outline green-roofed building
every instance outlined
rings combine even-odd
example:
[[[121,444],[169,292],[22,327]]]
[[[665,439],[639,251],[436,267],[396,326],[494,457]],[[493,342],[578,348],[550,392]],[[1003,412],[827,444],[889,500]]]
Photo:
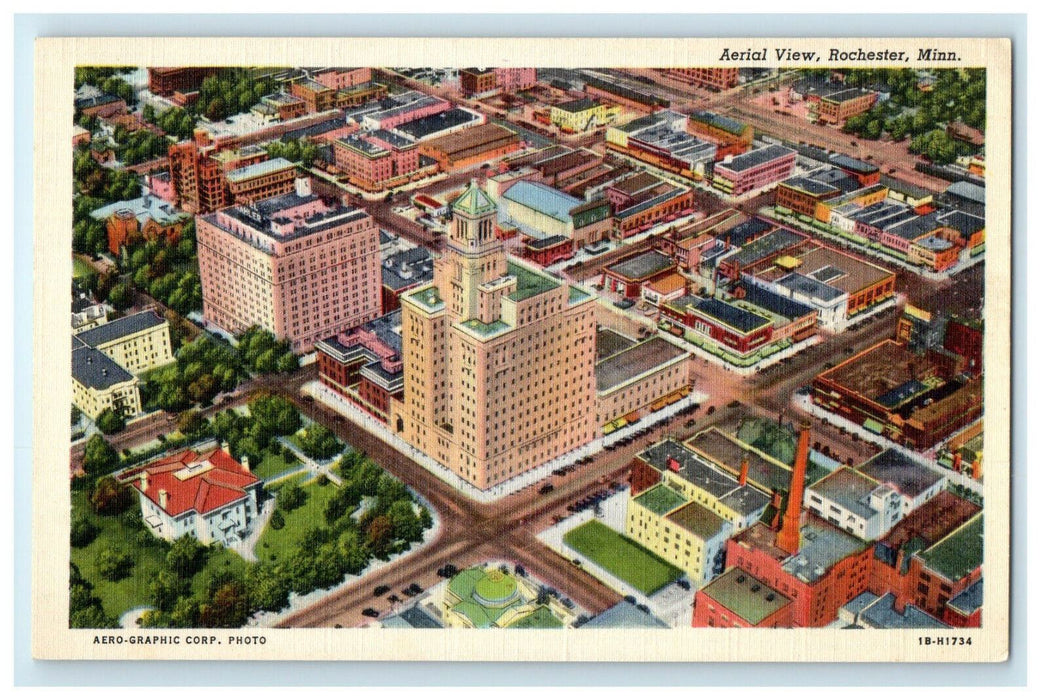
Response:
[[[984,555],[984,531],[983,516],[980,512],[946,536],[912,558],[911,569],[916,561],[919,569],[916,573],[918,583],[915,593],[915,604],[922,609],[941,618],[949,600],[980,579]]]
[[[433,283],[402,296],[404,399],[390,402],[390,427],[404,439],[473,485],[485,490],[583,446],[597,438],[595,358],[596,296],[520,260],[509,259],[496,229],[497,205],[474,181],[451,204],[452,217],[444,256],[435,261]]]
[[[698,585],[703,585],[716,574],[720,555],[733,531],[733,523],[700,503],[689,499],[673,486],[678,486],[671,481],[659,483],[633,497],[627,507],[627,535],[646,549],[682,570]]]
[[[693,617],[693,627],[720,627],[769,628],[790,626],[790,598],[739,568],[733,566],[697,592]]]
[[[575,617],[560,601],[551,596],[544,602],[539,604],[539,588],[526,579],[505,572],[497,568],[474,567],[461,572],[448,581],[443,602],[444,624],[449,627],[472,628],[477,629],[500,628],[548,629],[563,627]]]

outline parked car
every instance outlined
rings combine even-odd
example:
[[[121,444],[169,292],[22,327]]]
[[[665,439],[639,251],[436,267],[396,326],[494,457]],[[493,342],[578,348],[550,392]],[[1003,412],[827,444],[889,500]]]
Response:
[[[375,609],[368,607],[370,608],[365,608],[362,612],[362,614],[368,617],[375,618],[379,617],[380,613]]]
[[[554,485],[548,482],[540,486],[539,493],[543,495],[552,492],[554,489]]]
[[[373,591],[373,597],[379,597],[386,594],[390,591],[390,586],[386,585],[378,585]]]

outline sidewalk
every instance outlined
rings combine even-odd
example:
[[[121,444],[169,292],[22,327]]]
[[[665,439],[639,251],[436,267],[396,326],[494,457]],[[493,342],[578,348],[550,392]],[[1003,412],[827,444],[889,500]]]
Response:
[[[481,490],[456,474],[425,453],[417,449],[389,430],[387,426],[346,399],[326,387],[318,379],[304,384],[301,392],[323,403],[368,431],[442,480],[474,500],[483,503],[490,503],[528,488],[550,477],[555,470],[575,463],[584,457],[594,455],[605,448],[693,405],[700,404],[708,398],[706,394],[694,392],[687,397],[646,416],[636,423],[590,442],[564,455],[486,490]]]

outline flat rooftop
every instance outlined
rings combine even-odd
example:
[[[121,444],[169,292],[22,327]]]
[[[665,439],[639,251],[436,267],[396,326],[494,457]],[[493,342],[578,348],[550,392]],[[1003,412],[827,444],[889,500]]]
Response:
[[[702,591],[706,595],[750,624],[757,625],[770,616],[790,604],[790,598],[739,568],[733,567],[711,581]]]
[[[910,352],[905,345],[888,339],[850,358],[819,376],[873,401],[879,401],[896,388],[913,381],[912,376],[921,377],[934,370],[935,366],[930,359]]]
[[[793,468],[769,457],[760,451],[727,435],[717,428],[710,428],[692,437],[686,444],[693,450],[721,467],[733,476],[737,477],[744,458],[749,460],[748,482],[756,484],[769,493],[775,490],[788,491]]]
[[[738,136],[744,132],[746,125],[734,119],[709,111],[699,111],[691,114],[690,118],[694,121],[705,124]]]
[[[132,314],[81,332],[76,336],[87,346],[97,347],[148,329],[167,324],[165,320],[152,311],[143,311],[138,313]]]
[[[461,108],[456,107],[449,110],[410,121],[400,125],[395,129],[417,140],[422,140],[435,133],[467,124],[483,118],[472,112]]]
[[[744,333],[749,333],[772,323],[771,319],[739,307],[720,299],[710,298],[700,298],[689,304],[690,307],[721,324],[725,325]]]
[[[630,629],[643,628],[653,628],[668,629],[669,625],[650,613],[642,611],[636,605],[624,600],[604,611],[578,626],[579,628],[614,629],[626,628]]]
[[[939,493],[898,522],[888,534],[879,541],[890,549],[896,551],[906,550],[911,553],[935,544],[975,516],[980,510],[979,506],[948,490]]]
[[[981,513],[946,537],[924,551],[920,556],[924,560],[926,567],[953,581],[959,580],[973,571],[983,563],[984,542],[983,518]]]
[[[765,164],[778,159],[792,155],[796,156],[796,151],[776,144],[772,144],[761,148],[755,149],[734,157],[729,161],[722,161],[718,166],[734,172],[742,172]]]
[[[776,229],[761,237],[744,245],[734,254],[733,259],[737,261],[741,268],[746,268],[753,264],[773,256],[782,251],[790,249],[807,240],[807,236],[785,229]]]
[[[608,357],[636,345],[636,341],[610,328],[599,327],[597,331],[596,344],[596,353],[598,362]]]
[[[685,530],[694,534],[705,541],[714,537],[724,531],[728,521],[699,503],[692,501],[680,508],[669,513],[665,518]]]
[[[560,286],[560,282],[516,263],[510,262],[508,266],[508,274],[517,277],[517,290],[508,296],[515,301],[520,301],[554,289]]]
[[[230,182],[238,182],[275,173],[280,171],[294,168],[294,164],[283,158],[278,157],[240,168],[230,171],[226,176]]]
[[[133,376],[113,360],[97,349],[87,346],[81,346],[72,350],[72,377],[83,386],[98,390],[105,390],[116,384],[133,380]]]
[[[661,516],[679,508],[687,503],[688,500],[666,485],[659,483],[633,498],[634,502],[655,514]]]
[[[862,541],[809,514],[808,522],[800,528],[800,550],[795,556],[778,548],[775,543],[777,533],[761,522],[739,534],[737,540],[741,547],[760,550],[778,561],[783,572],[806,583],[812,583],[822,578],[831,568],[844,559],[863,550],[866,546]]]
[[[657,335],[599,361],[596,366],[596,375],[597,389],[599,393],[607,392],[671,362],[683,360],[691,355]]]
[[[876,512],[866,502],[873,492],[884,487],[875,480],[847,467],[842,467],[809,487],[807,491],[817,494],[828,501],[841,506],[862,518],[871,518]]]
[[[676,268],[676,264],[672,258],[658,251],[651,250],[604,267],[605,271],[615,276],[626,280],[637,281],[646,280],[664,271]]]
[[[791,251],[790,255],[800,262],[791,272],[809,277],[849,294],[854,294],[886,281],[893,276],[892,272],[873,264],[851,256],[822,246],[812,241],[799,250]],[[763,279],[774,280],[782,276],[782,270],[775,266],[754,273]]]
[[[901,614],[895,610],[895,594],[888,593],[860,611],[858,617],[867,627],[875,629],[950,629],[950,626],[912,605],[907,604]]]
[[[897,449],[891,448],[878,454],[866,462],[858,466],[857,470],[881,483],[891,484],[907,497],[913,498],[927,491],[945,478],[937,471],[909,457]]]

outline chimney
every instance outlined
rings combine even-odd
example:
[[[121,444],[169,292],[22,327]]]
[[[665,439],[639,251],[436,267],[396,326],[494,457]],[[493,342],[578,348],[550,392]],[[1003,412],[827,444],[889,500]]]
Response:
[[[956,451],[953,455],[952,467],[953,471],[957,472],[961,472],[962,463],[962,459],[960,451]]]
[[[139,479],[139,487],[142,492],[148,491],[149,476],[147,471],[143,470],[140,474]]]
[[[904,615],[906,610],[907,605],[905,600],[899,595],[895,595],[894,598],[892,607],[894,611],[900,615]]]
[[[241,468],[244,473],[249,474],[251,473],[249,459],[248,455],[244,455],[241,460]]]
[[[746,486],[747,482],[749,467],[749,462],[748,455],[744,455],[741,464],[738,480],[740,486]]]
[[[679,462],[676,458],[672,457],[667,457],[667,468],[675,473],[679,473],[681,468]]]
[[[166,511],[168,499],[168,493],[165,489],[161,489],[158,494],[159,502],[159,506]]]
[[[978,480],[982,478],[981,455],[982,454],[978,454],[971,464],[972,478]]]
[[[228,454],[229,454],[229,444],[228,442],[223,440],[220,445],[220,449],[224,452]]]
[[[811,426],[810,420],[806,418],[801,425],[800,434],[795,455],[786,511],[783,517],[782,527],[776,538],[776,546],[792,555],[797,554],[800,546],[800,519],[809,449]]]
[[[774,513],[771,524],[771,528],[773,531],[778,530],[781,524],[782,496],[780,491],[777,490],[772,493],[771,503]]]

